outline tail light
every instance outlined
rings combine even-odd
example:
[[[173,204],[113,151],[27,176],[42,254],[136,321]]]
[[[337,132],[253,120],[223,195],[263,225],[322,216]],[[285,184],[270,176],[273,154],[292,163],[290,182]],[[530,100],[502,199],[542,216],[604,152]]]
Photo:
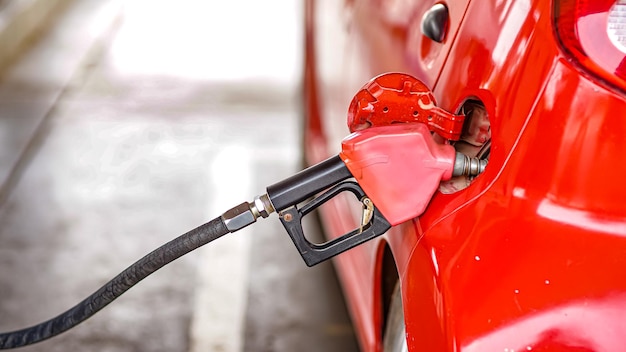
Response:
[[[607,83],[626,91],[626,0],[555,0],[555,23],[557,34],[566,52],[571,55],[572,59],[589,72]]]

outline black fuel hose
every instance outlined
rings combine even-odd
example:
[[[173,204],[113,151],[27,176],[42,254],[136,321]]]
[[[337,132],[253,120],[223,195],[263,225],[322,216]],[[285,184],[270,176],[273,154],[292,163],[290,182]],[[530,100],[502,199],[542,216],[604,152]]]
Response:
[[[8,349],[21,347],[39,342],[59,334],[74,327],[90,317],[116,299],[133,286],[162,267],[180,257],[230,232],[225,223],[223,217],[219,217],[184,234],[167,243],[143,257],[122,272],[91,295],[72,308],[54,318],[28,328],[0,334],[0,349]]]
[[[228,233],[235,232],[253,223],[260,217],[267,218],[271,212],[283,210],[295,205],[323,190],[351,176],[349,171],[338,155],[302,171],[291,177],[267,188],[268,193],[257,197],[251,203],[245,202],[227,211],[219,217],[180,236],[151,252],[127,268],[87,298],[65,312],[49,320],[27,328],[10,332],[0,333],[0,349],[8,349],[21,347],[39,342],[55,336],[72,328],[89,318],[119,297],[125,292],[145,278],[176,259]],[[339,244],[343,251],[353,246],[346,246],[343,239]],[[324,260],[341,252],[335,251],[322,259]],[[307,262],[310,267],[320,261]],[[290,235],[296,241],[295,235],[288,231]],[[301,235],[303,241],[305,235]]]

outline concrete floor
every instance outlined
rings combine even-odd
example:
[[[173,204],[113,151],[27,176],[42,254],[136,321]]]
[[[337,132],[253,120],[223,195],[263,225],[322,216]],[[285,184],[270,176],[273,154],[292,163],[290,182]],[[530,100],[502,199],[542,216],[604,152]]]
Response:
[[[149,251],[184,232],[261,193],[266,186],[296,172],[299,158],[299,108],[297,99],[300,55],[300,7],[290,1],[257,2],[253,0],[226,2],[144,0],[124,1],[81,0],[72,5],[49,31],[2,76],[0,92],[0,330],[7,331],[34,324],[66,310]],[[188,255],[157,272],[82,325],[54,339],[21,350],[30,351],[357,351],[356,342],[331,263],[307,269],[275,216]]]

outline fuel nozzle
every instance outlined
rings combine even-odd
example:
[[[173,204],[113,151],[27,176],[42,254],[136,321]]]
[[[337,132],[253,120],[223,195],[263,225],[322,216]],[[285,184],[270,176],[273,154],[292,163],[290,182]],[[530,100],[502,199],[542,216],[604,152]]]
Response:
[[[485,163],[456,152],[453,145],[437,143],[425,123],[413,122],[370,127],[353,133],[342,141],[342,150],[339,154],[268,187],[266,195],[254,203],[241,204],[242,214],[238,211],[226,218],[232,218],[233,224],[239,223],[238,218],[245,219],[242,223],[256,221],[254,208],[272,209],[278,213],[281,221],[306,263],[311,266],[386,232],[390,227],[420,216],[425,210],[442,180],[448,180],[456,174],[476,175],[484,169]],[[342,192],[352,193],[369,210],[358,228],[324,244],[314,244],[309,242],[304,234],[301,221],[304,216]]]

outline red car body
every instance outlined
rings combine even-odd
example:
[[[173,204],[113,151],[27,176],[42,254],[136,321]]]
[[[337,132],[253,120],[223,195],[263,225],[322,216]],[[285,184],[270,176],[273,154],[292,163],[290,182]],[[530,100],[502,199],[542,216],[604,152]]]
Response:
[[[353,0],[345,2],[307,0],[306,6],[305,106],[306,110],[305,148],[308,163],[316,163],[338,152],[341,138],[349,134],[344,120],[350,99],[372,76],[391,71],[411,73],[432,88],[439,106],[457,114],[468,98],[482,101],[491,125],[491,148],[488,167],[469,187],[451,194],[436,193],[424,215],[392,228],[387,234],[338,256],[335,262],[362,349],[366,351],[382,351],[383,332],[394,280],[400,282],[408,351],[626,351],[626,189],[623,180],[626,169],[626,97],[619,70],[603,72],[602,58],[620,54],[607,38],[606,11],[599,27],[591,29],[592,44],[609,48],[587,62],[558,30],[566,31],[568,6],[592,6],[583,1],[491,0],[404,1],[400,0]],[[420,28],[424,14],[436,3],[446,4],[450,18],[442,44],[425,37]],[[340,199],[323,210],[322,218],[327,233],[334,237],[351,229],[353,213]],[[621,1],[597,1],[607,9]],[[585,32],[579,28],[573,39],[582,40]]]

